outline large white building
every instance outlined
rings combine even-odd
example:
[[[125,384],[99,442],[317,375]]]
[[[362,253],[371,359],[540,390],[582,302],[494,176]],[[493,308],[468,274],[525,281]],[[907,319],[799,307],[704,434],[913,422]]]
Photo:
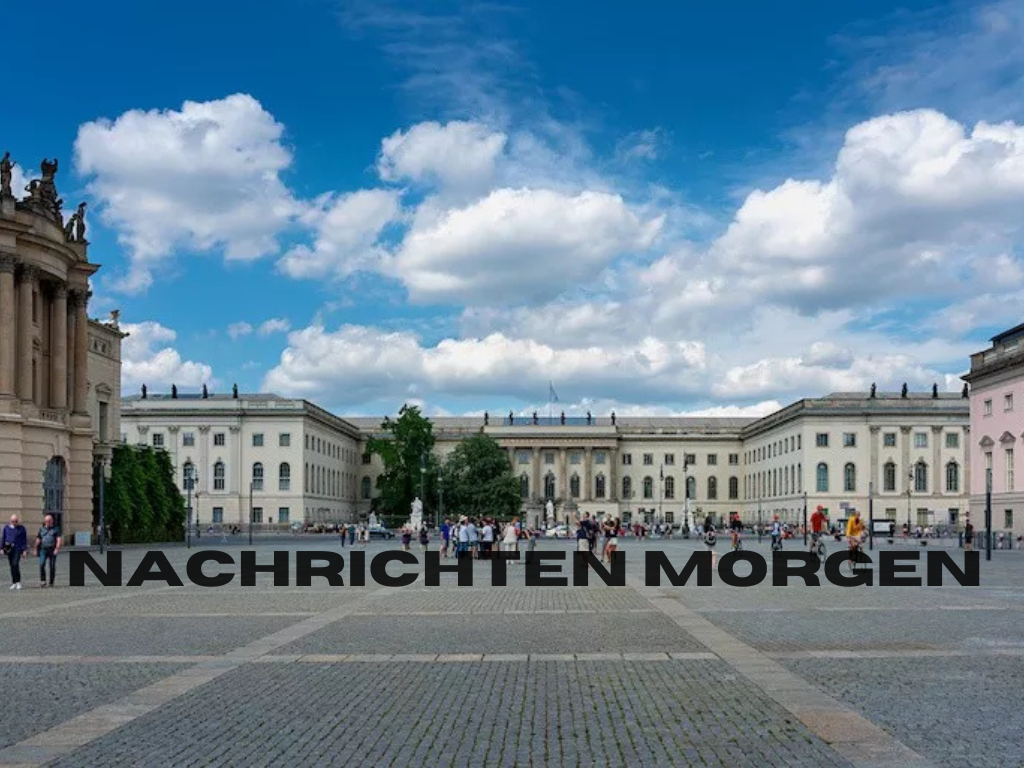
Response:
[[[556,521],[580,512],[613,513],[625,519],[681,523],[711,514],[721,519],[734,510],[750,523],[776,515],[795,523],[805,510],[823,506],[836,521],[855,508],[867,514],[870,494],[876,517],[918,525],[959,525],[967,505],[969,474],[968,399],[945,393],[836,393],[823,398],[801,400],[764,418],[576,417],[443,417],[433,419],[437,454],[443,458],[465,437],[483,431],[504,447],[522,490],[524,514],[533,522],[542,522],[546,500],[554,500]],[[367,439],[380,432],[381,418],[338,418],[305,401],[265,396],[125,398],[123,419],[125,439],[171,450],[180,481],[186,461],[198,466],[202,521],[245,522],[250,480],[261,486],[251,503],[264,523],[364,520],[371,510],[382,465],[378,457],[366,454]],[[280,489],[281,465],[288,466],[287,490]],[[438,500],[424,499],[429,519]],[[279,445],[282,433],[288,435],[288,445]]]

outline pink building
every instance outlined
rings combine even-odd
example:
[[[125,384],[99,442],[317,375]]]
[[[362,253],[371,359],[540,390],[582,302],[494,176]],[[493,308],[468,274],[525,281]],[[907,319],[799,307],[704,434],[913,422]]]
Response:
[[[970,513],[976,529],[983,528],[987,477],[991,474],[992,506],[992,527],[994,531],[1013,532],[1014,537],[1024,532],[1024,476],[1019,484],[1016,478],[1020,474],[1024,449],[1024,323],[992,337],[992,347],[972,355],[970,372],[962,378],[970,384],[970,430],[971,450]]]

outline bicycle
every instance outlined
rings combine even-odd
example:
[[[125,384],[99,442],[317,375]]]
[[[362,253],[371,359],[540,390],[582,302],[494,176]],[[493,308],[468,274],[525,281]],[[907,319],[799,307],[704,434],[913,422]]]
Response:
[[[843,561],[842,568],[845,573],[851,577],[863,569],[858,567],[858,565],[866,565],[868,560],[862,549],[862,542],[858,542],[855,546],[849,549],[849,554],[846,560]]]
[[[817,555],[821,560],[825,560],[828,553],[824,541],[824,537],[820,534],[812,534],[813,538],[811,543],[810,552]]]
[[[771,551],[774,552],[782,551],[783,549],[782,536],[773,536],[771,544]]]
[[[732,535],[732,545],[731,547],[732,551],[740,551],[743,549],[741,536],[737,533],[734,532]]]

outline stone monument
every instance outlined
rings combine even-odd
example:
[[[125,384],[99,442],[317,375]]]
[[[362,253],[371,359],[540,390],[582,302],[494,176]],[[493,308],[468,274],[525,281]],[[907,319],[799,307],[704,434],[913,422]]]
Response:
[[[419,531],[423,523],[423,504],[419,497],[416,497],[411,504],[411,514],[407,526],[415,531]]]
[[[555,518],[555,507],[553,501],[549,499],[546,503],[545,506],[546,519],[549,525],[553,523]]]
[[[374,512],[370,512],[368,522],[368,527],[372,529],[377,527],[379,524],[378,518]]]

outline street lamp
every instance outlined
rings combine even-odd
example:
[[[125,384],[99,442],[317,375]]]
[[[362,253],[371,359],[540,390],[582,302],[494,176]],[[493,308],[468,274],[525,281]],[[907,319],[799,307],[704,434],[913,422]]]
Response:
[[[908,473],[908,483],[907,492],[908,500],[907,535],[909,536],[911,525],[911,499],[912,487],[915,476],[913,468],[911,468]]]
[[[441,470],[439,466],[437,477],[439,500],[439,504],[438,509],[435,514],[435,529],[440,530],[440,521],[443,516],[443,490]]]
[[[106,534],[105,523],[105,457],[101,455],[97,457],[97,465],[99,473],[98,483],[99,523],[99,540],[100,554],[104,555]]]
[[[684,526],[686,526],[688,533],[694,526],[690,526],[689,501],[690,496],[689,492],[688,461],[686,456],[684,453],[684,462],[683,466],[684,478]]]
[[[425,500],[425,486],[426,464],[426,452],[421,450],[420,463],[421,485],[420,497],[421,501]]]
[[[986,468],[986,501],[985,514],[986,536],[986,560],[991,560],[991,543],[992,537],[991,533],[992,511],[991,496],[992,498],[992,467]]]
[[[185,465],[185,484],[187,492],[186,542],[187,548],[191,548],[192,518],[192,493],[196,478],[195,466],[190,462]]]

